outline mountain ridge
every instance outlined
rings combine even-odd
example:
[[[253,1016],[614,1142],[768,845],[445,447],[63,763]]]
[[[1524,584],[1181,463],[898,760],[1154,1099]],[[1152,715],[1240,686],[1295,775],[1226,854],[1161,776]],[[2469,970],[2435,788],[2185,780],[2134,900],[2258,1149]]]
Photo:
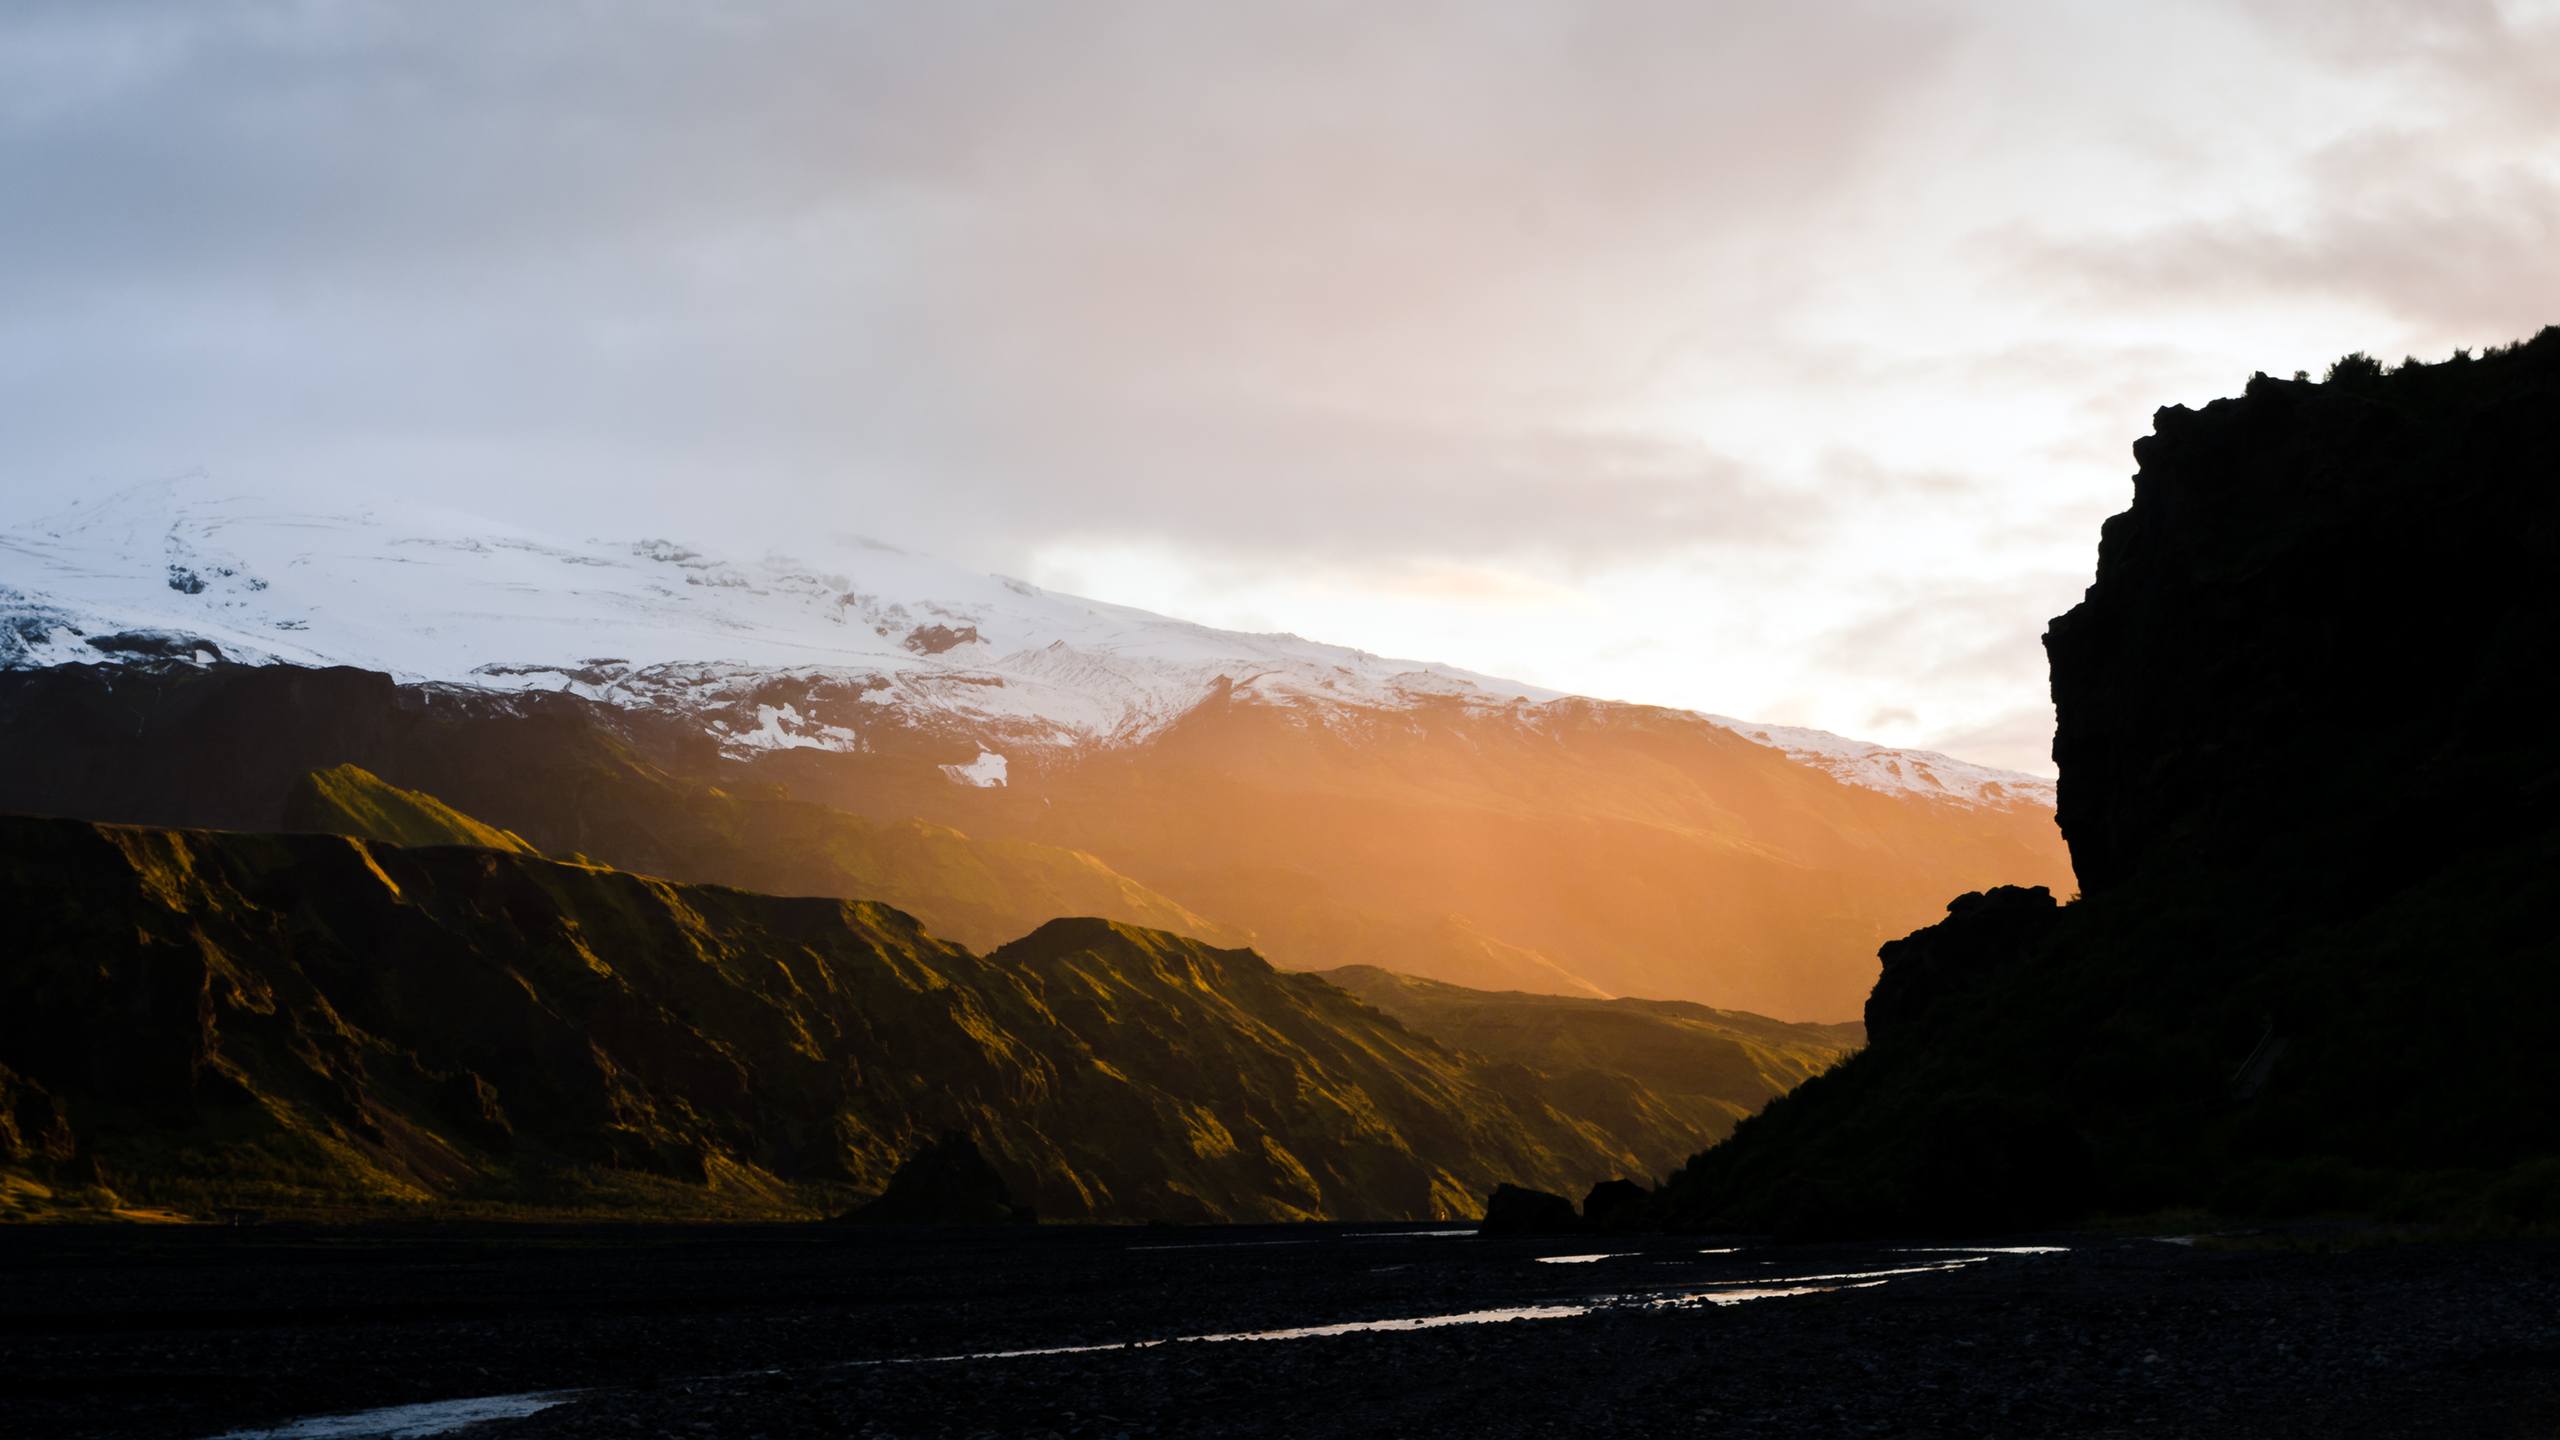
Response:
[[[1636,1167],[1629,1139],[1657,1151],[1679,1132],[1618,1134],[1554,1109],[1534,1072],[1451,1052],[1318,979],[1183,937],[1092,918],[1055,920],[984,956],[934,937],[901,912],[871,903],[765,896],[472,847],[403,848],[349,837],[175,830],[0,816],[0,905],[19,918],[19,958],[0,970],[0,1164],[187,1210],[245,1205],[341,1215],[441,1209],[756,1216],[827,1214],[886,1180],[922,1143],[952,1130],[975,1135],[1017,1191],[1048,1219],[1464,1218],[1502,1173],[1569,1185]]]
[[[1370,962],[1461,984],[1686,999],[1800,1020],[1851,1016],[1872,981],[1875,945],[1925,919],[1948,888],[2069,880],[2049,813],[2035,808],[1937,806],[1845,784],[1689,713],[1561,700],[1524,717],[1448,701],[1326,725],[1250,698],[1207,701],[1153,739],[1016,771],[1004,787],[952,784],[932,748],[727,753],[687,717],[556,693],[405,684],[374,672],[156,658],[0,671],[0,809],[143,824],[269,831],[283,824],[282,797],[309,772],[350,763],[521,836],[542,850],[681,880],[897,901],[969,944],[996,945],[1059,913],[1096,913],[1255,948],[1295,969]]]
[[[1224,631],[952,567],[872,541],[816,541],[818,560],[721,558],[668,540],[558,542],[469,517],[392,506],[339,515],[289,509],[192,480],[134,486],[0,534],[0,668],[164,658],[366,668],[406,681],[508,690],[560,689],[614,704],[688,714],[732,753],[791,748],[858,749],[905,729],[954,751],[945,772],[960,784],[1001,784],[1006,767],[1060,748],[1142,742],[1206,700],[1240,694],[1318,715],[1447,703],[1529,714],[1563,694],[1436,663],[1397,660],[1288,635]],[[1813,730],[1704,716],[1846,783],[1958,806],[2052,805],[2051,782],[1930,752],[1883,746]]]

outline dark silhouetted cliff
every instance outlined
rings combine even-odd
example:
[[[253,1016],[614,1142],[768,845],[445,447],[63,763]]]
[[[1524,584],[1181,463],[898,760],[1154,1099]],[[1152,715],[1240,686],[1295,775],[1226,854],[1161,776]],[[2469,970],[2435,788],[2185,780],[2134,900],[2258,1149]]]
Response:
[[[2393,372],[2345,364],[2326,383],[2254,379],[2242,398],[2162,411],[2140,444],[2133,507],[2106,523],[2095,585],[2049,633],[2061,818],[2086,897],[2060,908],[2018,889],[1962,897],[1942,923],[1885,948],[1863,1054],[1776,1103],[1676,1176],[1663,1212],[1680,1222],[1823,1230],[1977,1228],[2191,1204],[2244,1213],[2560,1214],[2560,823],[2560,743],[2551,738],[2560,663],[2560,328],[2518,348]]]

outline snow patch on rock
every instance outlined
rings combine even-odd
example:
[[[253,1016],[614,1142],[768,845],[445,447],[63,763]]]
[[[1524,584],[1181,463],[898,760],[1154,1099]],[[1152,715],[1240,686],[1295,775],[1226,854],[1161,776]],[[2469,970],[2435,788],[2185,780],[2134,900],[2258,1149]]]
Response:
[[[982,749],[975,760],[966,765],[946,764],[940,767],[943,772],[954,780],[967,785],[983,788],[1001,787],[1007,784],[1008,761],[1005,755]]]
[[[1966,762],[1937,752],[1893,748],[1809,728],[1768,725],[1716,715],[1702,715],[1704,719],[1828,773],[1843,782],[1874,790],[1973,805],[2028,804],[2051,808],[2056,802],[2055,781]]]

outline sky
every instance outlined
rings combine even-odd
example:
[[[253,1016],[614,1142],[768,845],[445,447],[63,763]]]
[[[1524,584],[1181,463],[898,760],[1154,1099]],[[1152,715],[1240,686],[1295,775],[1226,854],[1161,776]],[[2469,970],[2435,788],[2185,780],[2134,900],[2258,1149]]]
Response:
[[[2098,522],[2130,501],[2131,448],[2157,406],[2235,394],[2252,371],[2318,373],[2348,350],[2425,358],[2528,336],[2560,313],[2560,0],[2015,0],[1786,3],[1023,3],[11,0],[0,12],[0,522],[171,474],[332,503],[421,496],[539,531],[786,551],[804,534],[861,534],[1050,586],[1238,629],[1281,630],[1590,694],[1801,724],[2051,774],[2042,630],[2091,579]]]

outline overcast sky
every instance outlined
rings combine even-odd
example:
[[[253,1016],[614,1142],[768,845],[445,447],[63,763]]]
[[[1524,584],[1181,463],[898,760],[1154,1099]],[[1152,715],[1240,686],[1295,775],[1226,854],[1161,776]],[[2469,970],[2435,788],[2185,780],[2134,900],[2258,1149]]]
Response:
[[[2130,447],[2156,406],[2235,393],[2252,370],[2319,369],[2348,349],[2433,358],[2560,320],[2560,4],[2542,0],[1926,3],[855,3],[9,0],[0,10],[0,518],[16,521],[82,491],[197,470],[229,487],[418,496],[577,536],[674,533],[762,551],[812,531],[857,532],[1069,590],[1246,629],[1279,629],[1596,694],[1806,724],[2050,773],[2041,630],[2088,583],[2098,522],[2129,500]]]

